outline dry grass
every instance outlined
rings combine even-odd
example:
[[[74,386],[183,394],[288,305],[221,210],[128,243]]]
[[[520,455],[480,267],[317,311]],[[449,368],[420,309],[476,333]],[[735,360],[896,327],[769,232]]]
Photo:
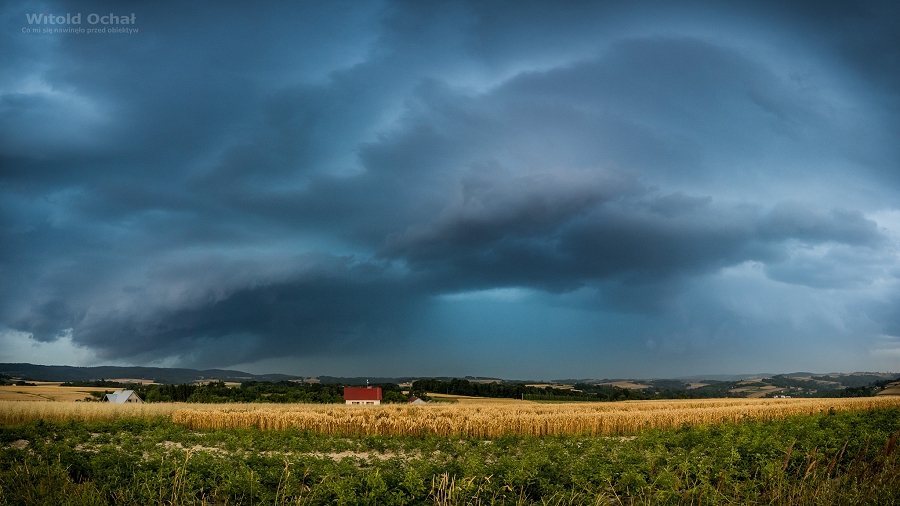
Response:
[[[184,408],[185,404],[165,403],[143,404],[115,404],[96,402],[36,402],[0,401],[0,424],[18,424],[40,419],[59,422],[71,420],[90,421],[105,421],[123,418],[144,418],[160,416],[169,416],[178,410]],[[214,407],[213,405],[200,405],[200,409],[207,406]]]
[[[34,382],[36,386],[0,386],[0,400],[11,401],[73,401],[91,397],[90,392],[95,391],[101,392],[105,390],[111,391],[115,390],[111,388],[83,387],[61,387],[59,382]]]
[[[0,400],[13,401],[60,401],[64,402],[80,400],[87,398],[92,399],[90,392],[111,392],[121,389],[116,387],[75,387],[61,386],[61,382],[54,382],[28,381],[35,386],[0,386]],[[152,380],[128,378],[109,379],[108,382],[154,384]]]
[[[810,414],[832,410],[841,411],[900,406],[900,397],[883,396],[879,397],[836,399],[720,399],[673,401],[635,401],[612,403],[591,403],[543,404],[512,400],[416,406],[388,405],[369,407],[338,405],[230,404],[201,404],[165,403],[120,405],[101,403],[51,402],[22,402],[0,401],[0,424],[16,424],[38,419],[53,421],[79,420],[92,421],[167,416],[174,421],[196,429],[258,428],[279,430],[293,428],[334,435],[416,435],[426,433],[444,436],[494,437],[506,434],[528,434],[533,435],[574,434],[611,435],[631,434],[645,428],[664,428],[701,424],[735,422],[750,419],[771,420],[797,414]]]
[[[274,430],[293,428],[310,430],[319,433],[341,435],[414,435],[428,433],[443,436],[495,437],[506,434],[528,434],[532,435],[573,434],[612,435],[633,433],[645,428],[663,428],[713,423],[734,422],[749,419],[771,420],[797,414],[811,414],[833,409],[839,411],[900,406],[900,399],[888,397],[873,398],[825,399],[725,399],[678,401],[639,401],[612,403],[536,404],[522,401],[508,404],[476,404],[359,407],[340,405],[293,405],[289,406],[241,405],[220,406],[216,409],[181,409],[172,414],[173,421],[198,429],[257,428]]]
[[[887,385],[885,389],[877,393],[876,395],[883,396],[900,396],[900,382],[895,382]]]

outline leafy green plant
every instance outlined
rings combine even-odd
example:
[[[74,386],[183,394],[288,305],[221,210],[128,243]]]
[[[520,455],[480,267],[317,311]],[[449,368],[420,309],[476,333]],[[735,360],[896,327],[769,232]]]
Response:
[[[203,431],[187,429],[164,418],[55,423],[38,421],[16,426],[0,426],[0,505],[25,504],[185,504],[377,504],[381,505],[452,504],[893,504],[900,502],[900,408],[860,412],[839,412],[767,421],[649,430],[627,437],[553,436],[541,437],[508,435],[492,439],[429,436],[413,437],[336,437],[295,430],[263,431],[252,429]]]

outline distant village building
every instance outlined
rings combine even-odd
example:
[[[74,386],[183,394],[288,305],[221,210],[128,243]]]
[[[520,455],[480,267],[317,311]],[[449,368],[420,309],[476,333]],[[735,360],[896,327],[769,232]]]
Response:
[[[380,405],[382,398],[382,389],[379,387],[344,387],[344,399],[346,404],[351,405]]]
[[[418,405],[426,404],[426,401],[423,400],[413,395],[407,401],[409,404]]]
[[[132,390],[118,390],[113,393],[106,394],[103,402],[118,403],[116,404],[135,403],[143,403],[143,400]]]

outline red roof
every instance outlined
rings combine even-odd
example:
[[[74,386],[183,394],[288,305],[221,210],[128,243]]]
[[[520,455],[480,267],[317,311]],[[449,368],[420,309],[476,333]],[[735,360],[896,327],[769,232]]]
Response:
[[[348,387],[344,387],[344,400],[356,401],[381,400],[382,398],[382,389],[379,387],[368,388]]]

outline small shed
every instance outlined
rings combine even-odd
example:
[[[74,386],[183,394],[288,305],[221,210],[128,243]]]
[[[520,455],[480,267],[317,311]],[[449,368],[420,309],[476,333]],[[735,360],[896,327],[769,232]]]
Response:
[[[344,387],[344,399],[346,404],[351,405],[380,405],[382,398],[382,389],[379,387]]]
[[[131,403],[143,403],[144,401],[132,390],[118,390],[113,393],[107,393],[103,401],[107,402],[120,404]]]
[[[419,405],[426,404],[426,401],[423,400],[414,395],[409,398],[407,402],[410,404],[415,405]]]

